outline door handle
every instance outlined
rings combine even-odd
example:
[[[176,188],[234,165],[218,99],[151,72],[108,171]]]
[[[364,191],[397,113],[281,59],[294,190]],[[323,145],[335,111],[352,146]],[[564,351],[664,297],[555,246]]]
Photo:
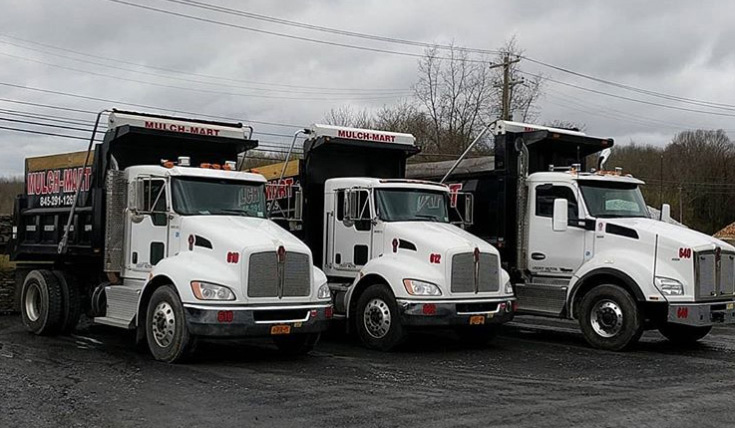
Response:
[[[546,258],[545,254],[537,252],[535,252],[531,254],[531,258],[534,260],[543,260]]]

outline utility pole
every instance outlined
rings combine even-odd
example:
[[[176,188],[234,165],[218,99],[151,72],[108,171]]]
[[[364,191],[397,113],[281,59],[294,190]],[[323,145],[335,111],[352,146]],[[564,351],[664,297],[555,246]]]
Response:
[[[512,96],[512,88],[516,85],[524,83],[524,79],[512,80],[510,70],[511,65],[520,61],[520,57],[512,60],[510,58],[510,53],[505,53],[503,63],[498,65],[503,66],[503,81],[501,84],[497,84],[494,86],[502,88],[501,105],[501,120],[512,120],[511,106]]]

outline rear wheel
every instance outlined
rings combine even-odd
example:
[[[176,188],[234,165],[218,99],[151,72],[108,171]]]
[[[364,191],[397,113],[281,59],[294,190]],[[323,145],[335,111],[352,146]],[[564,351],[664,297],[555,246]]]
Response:
[[[61,286],[62,296],[62,316],[60,329],[60,333],[65,334],[69,333],[75,329],[79,321],[81,314],[81,298],[77,280],[72,276],[68,275],[61,271],[53,271]]]
[[[459,327],[454,330],[462,343],[472,347],[483,347],[490,343],[498,334],[498,326],[483,326],[479,327],[475,326],[471,327],[469,326]]]
[[[405,331],[401,323],[395,297],[388,287],[382,283],[368,287],[359,298],[354,316],[357,330],[361,340],[367,347],[384,351],[389,351],[401,343],[405,338]]]
[[[292,356],[296,356],[308,354],[314,348],[320,337],[320,333],[308,333],[306,334],[299,334],[284,336],[277,336],[273,337],[273,341],[281,353]]]
[[[63,307],[62,286],[55,275],[49,270],[33,270],[25,277],[21,292],[21,310],[23,323],[30,331],[38,335],[52,335],[58,333],[62,327]]]
[[[615,351],[622,350],[636,343],[643,332],[641,318],[635,301],[629,293],[617,285],[607,284],[594,287],[585,295],[580,303],[580,311],[579,322],[583,333],[588,343],[596,348]]]
[[[167,285],[160,287],[154,291],[148,304],[146,315],[146,337],[150,351],[156,360],[171,363],[179,362],[188,357],[193,348],[193,339],[190,335],[187,328],[183,308],[178,296],[172,286]]]
[[[697,327],[691,326],[668,323],[658,328],[659,330],[667,339],[673,343],[683,345],[691,345],[703,338],[710,333],[712,326]]]

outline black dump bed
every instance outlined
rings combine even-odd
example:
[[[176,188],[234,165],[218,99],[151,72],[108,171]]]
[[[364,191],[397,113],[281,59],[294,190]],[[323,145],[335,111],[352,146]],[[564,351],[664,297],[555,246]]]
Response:
[[[110,125],[102,141],[94,144],[90,153],[80,152],[28,158],[25,163],[25,192],[16,198],[13,220],[13,226],[17,228],[9,246],[11,258],[16,261],[79,261],[94,264],[102,258],[105,228],[105,179],[109,169],[123,170],[133,165],[160,165],[162,159],[176,160],[180,156],[190,156],[192,165],[203,163],[222,163],[227,160],[237,160],[239,154],[257,146],[257,142],[246,137],[242,124],[194,120],[113,110],[110,116]],[[71,225],[67,247],[63,257],[59,255],[58,246],[63,236],[77,189],[79,196]]]

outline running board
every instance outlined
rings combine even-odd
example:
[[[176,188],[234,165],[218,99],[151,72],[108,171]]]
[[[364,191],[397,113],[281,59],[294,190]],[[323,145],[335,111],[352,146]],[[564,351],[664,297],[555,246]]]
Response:
[[[134,321],[137,313],[137,309],[141,288],[122,285],[112,285],[105,287],[105,292],[107,304],[106,316],[94,318],[94,322],[96,323],[118,327],[128,329],[134,328]]]
[[[520,313],[544,315],[560,316],[565,307],[568,287],[559,285],[535,283],[528,283],[524,284],[515,284],[515,290],[519,305],[518,312]]]

